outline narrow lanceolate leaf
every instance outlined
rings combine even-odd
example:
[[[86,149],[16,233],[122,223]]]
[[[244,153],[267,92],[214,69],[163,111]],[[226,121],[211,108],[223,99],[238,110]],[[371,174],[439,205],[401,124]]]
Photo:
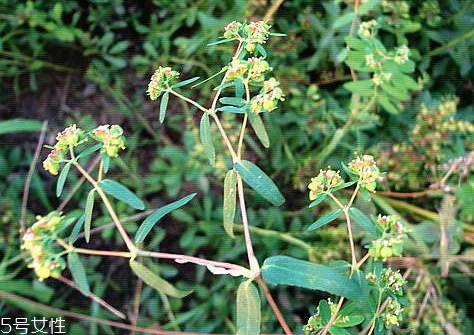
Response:
[[[267,148],[270,146],[270,141],[263,122],[259,114],[250,111],[247,113],[250,122],[257,136],[264,147]]]
[[[173,85],[172,88],[177,88],[182,87],[186,85],[190,84],[198,80],[201,77],[195,77],[188,79]]]
[[[353,207],[349,209],[350,218],[351,217],[352,217],[356,223],[372,237],[377,237],[380,233],[373,221],[366,215],[358,209]]]
[[[169,99],[169,93],[167,92],[165,92],[161,100],[160,106],[159,119],[160,123],[164,123],[163,122],[165,118],[167,108]]]
[[[200,137],[206,153],[208,157],[209,162],[213,167],[215,164],[215,157],[216,159],[215,149],[213,144],[210,126],[209,115],[208,113],[204,113],[202,116],[200,123]]]
[[[56,187],[56,196],[59,198],[63,190],[65,182],[67,178],[71,166],[70,162],[63,167],[63,168],[58,178],[57,184]]]
[[[245,112],[245,110],[244,109],[240,107],[230,106],[224,106],[219,108],[218,107],[217,111],[226,112],[241,114],[244,114]]]
[[[130,266],[134,273],[140,278],[148,285],[152,287],[158,291],[170,296],[178,298],[182,298],[190,294],[193,291],[183,291],[176,288],[171,284],[151,271],[151,270],[142,264],[134,260],[130,260]]]
[[[219,102],[225,105],[230,105],[238,107],[240,107],[246,104],[247,102],[246,100],[241,98],[235,97],[224,97],[219,99]]]
[[[158,221],[167,214],[171,212],[184,205],[192,199],[193,199],[196,194],[197,193],[193,193],[177,201],[164,206],[158,209],[148,216],[143,222],[139,228],[136,234],[135,239],[136,243],[143,242],[146,237],[151,230]]]
[[[69,237],[69,243],[72,244],[76,241],[83,226],[85,221],[85,216],[83,213],[76,222],[71,233]]]
[[[84,267],[79,257],[76,253],[72,252],[68,254],[68,267],[70,271],[74,281],[78,286],[82,294],[86,295],[86,296],[90,294],[90,290]]]
[[[108,179],[104,179],[99,183],[99,187],[103,190],[108,194],[115,198],[124,202],[136,209],[143,210],[145,206],[142,200],[137,197],[133,192],[126,187],[119,183],[115,181]]]
[[[207,44],[207,46],[209,46],[225,43],[230,42],[236,40],[236,38],[227,38],[229,39],[224,39],[213,42]]]
[[[346,13],[346,14],[337,18],[333,23],[333,28],[336,29],[340,28],[349,24],[350,23],[351,23],[355,16],[355,13],[351,12],[350,13]]]
[[[285,201],[285,199],[277,187],[271,179],[258,167],[254,164],[249,161],[245,160],[241,160],[234,164],[234,168],[240,175],[245,182],[253,189],[263,197],[270,202],[276,206],[282,205]]]
[[[94,203],[95,189],[92,189],[88,194],[86,201],[84,215],[84,234],[86,242],[88,243],[90,239],[90,231],[91,227],[92,215]]]
[[[326,215],[320,218],[309,226],[307,230],[310,231],[315,230],[331,222],[337,218],[340,214],[342,211],[341,209],[337,209],[333,211],[332,211]]]
[[[260,298],[257,290],[254,284],[250,280],[240,283],[237,292],[237,335],[257,335],[260,333],[261,313]]]
[[[313,200],[309,206],[309,208],[310,208],[314,207],[318,205],[322,202],[327,198],[327,194],[325,193],[321,193],[314,201]]]
[[[235,215],[236,205],[236,181],[237,175],[236,171],[232,169],[228,171],[225,177],[224,184],[223,207],[223,225],[225,230],[230,237],[234,238],[233,228],[233,224]]]
[[[314,290],[319,290],[333,294],[343,296],[350,299],[356,299],[360,297],[361,293],[358,283],[339,273],[333,269],[327,266],[297,259],[286,256],[275,256],[266,259],[262,268],[262,274],[265,281],[271,284],[281,284],[301,287]]]

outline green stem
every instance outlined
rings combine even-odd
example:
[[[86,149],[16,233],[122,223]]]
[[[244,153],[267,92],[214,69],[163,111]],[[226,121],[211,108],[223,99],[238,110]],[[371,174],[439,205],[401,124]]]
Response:
[[[421,61],[423,61],[430,57],[438,55],[444,53],[457,44],[461,43],[461,42],[474,36],[474,28],[460,36],[457,37],[451,40],[447,43],[429,52],[422,57]]]

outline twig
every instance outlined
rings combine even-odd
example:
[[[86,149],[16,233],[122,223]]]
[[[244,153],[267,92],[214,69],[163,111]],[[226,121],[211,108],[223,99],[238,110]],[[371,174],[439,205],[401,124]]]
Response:
[[[286,335],[292,335],[292,333],[290,329],[280,311],[278,306],[274,300],[264,280],[263,281],[260,276],[256,278],[256,280],[259,285],[264,293],[268,302],[271,307],[281,326]]]
[[[43,144],[48,123],[46,119],[42,125],[40,136],[38,141],[34,155],[29,167],[29,170],[25,182],[23,192],[21,211],[20,220],[20,235],[24,234],[25,226],[25,220],[27,208],[27,204],[29,195],[29,190],[36,164],[38,160],[41,149]]]
[[[263,21],[270,21],[275,13],[285,0],[275,0],[267,11],[263,18]]]
[[[126,319],[126,316],[121,312],[116,309],[102,299],[93,293],[91,292],[86,296],[95,301],[115,315],[119,317],[119,318]],[[76,290],[80,291],[79,287],[73,282],[66,278],[62,276],[58,276],[57,280],[62,282],[75,289]]]
[[[134,302],[134,306],[131,319],[132,323],[133,326],[137,326],[137,323],[139,318],[140,308],[140,304],[141,294],[143,282],[141,278],[137,278],[137,280],[135,288]],[[135,330],[131,330],[130,335],[135,335]]]

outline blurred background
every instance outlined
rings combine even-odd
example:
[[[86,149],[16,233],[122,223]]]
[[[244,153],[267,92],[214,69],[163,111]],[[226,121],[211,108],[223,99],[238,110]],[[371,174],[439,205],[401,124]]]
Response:
[[[101,124],[119,124],[124,128],[128,149],[112,164],[110,174],[145,200],[152,209],[195,191],[199,197],[160,222],[147,249],[188,254],[241,264],[246,262],[244,241],[238,224],[236,240],[229,239],[222,227],[222,182],[229,163],[222,144],[217,142],[217,167],[210,167],[199,139],[199,115],[193,107],[171,97],[165,125],[158,122],[159,103],[150,101],[145,93],[149,78],[157,66],[171,66],[182,73],[182,78],[209,77],[220,70],[231,58],[232,44],[205,46],[222,35],[224,25],[234,20],[269,20],[275,32],[286,33],[286,37],[272,37],[267,44],[268,60],[287,97],[277,110],[264,117],[272,147],[265,150],[251,135],[246,138],[246,159],[254,161],[274,179],[289,201],[280,208],[272,207],[251,191],[247,197],[257,256],[261,262],[270,255],[283,254],[318,262],[349,258],[345,226],[334,224],[310,234],[304,230],[318,212],[308,209],[306,185],[322,166],[336,166],[352,157],[354,152],[371,153],[387,176],[373,202],[360,204],[368,213],[397,212],[413,227],[406,257],[393,266],[412,269],[408,292],[411,307],[399,334],[473,334],[474,182],[474,133],[459,125],[473,123],[474,2],[470,0],[433,0],[381,1],[369,15],[383,21],[379,37],[387,47],[408,44],[416,65],[414,77],[422,88],[411,95],[397,115],[380,110],[369,111],[348,125],[350,94],[341,84],[352,79],[348,68],[339,58],[349,26],[333,29],[333,21],[352,7],[354,1],[288,1],[172,0],[148,1],[102,0],[30,1],[0,0],[0,292],[9,293],[0,297],[0,317],[31,317],[45,314],[33,301],[67,311],[115,321],[116,317],[64,283],[53,279],[39,282],[24,261],[18,244],[21,215],[28,226],[37,214],[44,214],[62,205],[67,212],[83,208],[88,189],[81,189],[69,199],[68,195],[80,178],[70,174],[63,196],[55,197],[56,179],[40,167],[49,150],[42,149],[37,160],[32,160],[43,127],[44,144],[53,144],[56,132],[73,123],[86,130]],[[126,314],[130,322],[163,330],[211,333],[234,333],[236,278],[210,275],[205,268],[160,261],[160,274],[183,289],[194,289],[194,293],[184,299],[166,298],[137,280],[130,272],[126,260],[90,257],[84,259],[93,292]],[[292,288],[280,287],[271,289],[292,329],[298,333],[325,294]],[[67,318],[67,334],[130,334],[109,325]],[[88,247],[121,249],[118,233],[109,227],[97,234]],[[217,81],[211,81],[187,92],[190,97],[207,106]],[[282,333],[267,303],[263,304],[262,333]],[[115,204],[131,232],[142,217],[123,204]],[[337,130],[344,129],[344,135],[331,152],[320,156]],[[445,101],[456,102],[455,118],[438,112]],[[110,218],[97,206],[94,227],[110,223]],[[234,114],[223,114],[223,125],[232,129]],[[26,177],[31,176],[28,203],[23,200]],[[448,249],[440,248],[441,230],[446,234]],[[28,175],[32,161],[36,168]]]

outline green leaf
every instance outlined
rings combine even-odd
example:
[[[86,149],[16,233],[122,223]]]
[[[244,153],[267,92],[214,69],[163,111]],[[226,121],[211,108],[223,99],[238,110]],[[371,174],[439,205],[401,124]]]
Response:
[[[80,153],[77,157],[77,159],[89,156],[91,154],[101,149],[103,145],[102,143],[99,143],[95,145],[87,149],[86,149]]]
[[[366,14],[377,6],[379,2],[379,0],[369,0],[361,5],[359,8],[358,13],[360,15],[364,15]]]
[[[256,50],[260,53],[263,58],[267,58],[267,53],[263,46],[261,44],[257,44],[256,46]]]
[[[78,219],[75,224],[71,233],[68,240],[69,242],[69,244],[73,244],[77,239],[79,235],[80,231],[81,231],[85,221],[85,216],[83,213]]]
[[[394,106],[386,95],[379,94],[376,99],[377,103],[381,105],[386,111],[392,114],[396,114],[399,112],[398,108]]]
[[[103,58],[107,61],[112,65],[120,69],[125,67],[126,65],[127,64],[125,59],[123,58],[107,55],[103,55]]]
[[[171,86],[173,88],[177,88],[182,87],[186,85],[190,84],[198,80],[201,77],[194,77],[189,79],[188,79],[175,84]]]
[[[90,231],[91,227],[92,215],[94,204],[95,189],[92,189],[88,194],[86,201],[84,213],[85,218],[84,225],[84,234],[86,242],[89,243],[90,237]]]
[[[236,208],[236,189],[237,175],[236,171],[232,169],[227,172],[224,181],[223,207],[223,225],[226,232],[230,237],[234,238],[233,227],[234,220]]]
[[[220,44],[230,42],[236,40],[236,38],[228,38],[230,39],[225,39],[209,43],[208,45],[207,43],[207,46],[211,46]]]
[[[346,36],[345,39],[346,44],[351,48],[355,50],[362,51],[367,47],[367,43],[360,39],[355,37],[350,36]]]
[[[193,193],[179,200],[164,206],[158,209],[148,216],[142,223],[137,231],[135,238],[136,243],[143,242],[146,237],[151,230],[158,221],[167,214],[184,205],[196,196],[196,193]]]
[[[351,333],[345,329],[337,327],[338,326],[333,326],[331,327],[330,327],[329,331],[331,335],[351,335]]]
[[[285,199],[277,187],[269,177],[258,167],[254,164],[249,161],[245,160],[241,160],[234,164],[234,168],[240,175],[245,182],[253,189],[263,197],[270,202],[276,206],[282,205],[285,201]]]
[[[342,16],[338,17],[333,23],[332,27],[334,28],[332,29],[338,29],[351,23],[355,16],[355,13],[351,12],[349,13],[347,13]]]
[[[162,97],[160,104],[159,120],[161,124],[163,122],[165,118],[167,108],[169,99],[169,93],[167,92],[165,92]]]
[[[63,190],[65,182],[67,178],[71,165],[70,163],[67,163],[63,168],[58,178],[57,184],[56,187],[56,196],[59,198]]]
[[[311,208],[314,207],[318,205],[322,202],[327,198],[327,194],[325,193],[321,193],[315,200],[311,202],[311,204],[307,207]]]
[[[307,230],[310,231],[315,230],[331,222],[337,218],[340,214],[342,211],[341,209],[337,209],[332,211],[326,215],[320,218],[309,226]]]
[[[349,299],[357,299],[360,295],[360,287],[356,282],[341,274],[327,266],[297,259],[286,256],[273,256],[265,260],[262,269],[262,274],[265,281],[275,285],[281,284],[300,287],[315,290],[319,290],[336,295],[343,296]]]
[[[345,328],[348,327],[352,327],[362,323],[364,321],[364,317],[359,315],[353,315],[351,316],[346,316],[343,318],[344,322],[340,321],[339,320],[336,324],[337,327]]]
[[[328,324],[329,321],[331,317],[331,311],[328,303],[327,300],[324,299],[320,300],[320,301],[318,306],[320,315],[322,319],[322,323],[325,325]]]
[[[347,57],[349,50],[348,48],[344,48],[338,53],[337,57],[337,61],[340,63],[344,62],[344,61]]]
[[[397,100],[401,101],[405,101],[410,99],[410,96],[409,96],[405,87],[395,87],[389,84],[387,84],[383,83],[381,86],[383,91]]]
[[[234,113],[241,114],[245,113],[245,109],[240,107],[230,106],[224,106],[219,108],[218,107],[217,111],[225,112],[229,112]]]
[[[25,132],[36,132],[40,131],[42,127],[42,123],[36,120],[30,119],[10,119],[12,120],[0,121],[0,135],[12,133]]]
[[[348,182],[342,183],[332,188],[331,189],[332,192],[334,192],[341,189],[346,188],[355,184],[358,181],[352,181]]]
[[[374,93],[373,85],[374,85],[373,81],[371,79],[368,79],[364,80],[360,80],[356,81],[348,82],[343,85],[346,89],[352,92],[361,96],[372,96]]]
[[[115,198],[128,204],[132,207],[136,209],[143,210],[145,206],[142,200],[137,197],[133,192],[126,187],[119,183],[115,181],[108,179],[104,179],[97,185],[108,194]]]
[[[104,152],[102,152],[100,156],[101,156],[102,163],[103,165],[103,169],[104,173],[107,173],[110,167],[110,156],[108,155]]]
[[[148,285],[152,287],[158,291],[170,296],[178,298],[183,298],[193,292],[191,291],[183,291],[176,288],[171,284],[151,271],[151,270],[142,264],[134,260],[130,260],[129,264],[134,273],[140,278]]]
[[[247,114],[250,122],[257,136],[264,147],[267,148],[270,146],[270,141],[263,122],[259,114],[249,111]]]
[[[368,233],[369,233],[371,237],[376,237],[378,236],[380,232],[379,231],[371,219],[358,209],[354,207],[353,207],[349,209],[349,213],[350,215],[359,226]]]
[[[419,88],[418,84],[414,79],[407,75],[398,72],[394,72],[396,73],[393,73],[390,82],[394,84],[395,86],[400,85],[406,87],[407,89],[414,90],[418,90]]]
[[[111,48],[110,48],[109,52],[112,54],[116,54],[124,52],[128,47],[129,46],[129,42],[127,41],[121,41],[117,43]]]
[[[214,145],[213,144],[211,131],[210,127],[209,114],[207,113],[203,113],[200,123],[200,137],[209,161],[210,165],[213,166],[215,165],[215,161],[216,157]]]
[[[237,320],[236,324],[237,330],[236,335],[257,335],[260,333],[261,313],[261,305],[258,292],[254,284],[250,280],[240,283],[237,292]]]
[[[224,97],[219,99],[219,102],[226,105],[232,105],[237,107],[241,107],[247,103],[248,102],[244,99],[235,97]]]
[[[68,263],[68,267],[70,271],[74,281],[78,286],[82,294],[87,296],[90,294],[90,290],[84,267],[78,255],[73,252],[69,252],[67,259]]]

